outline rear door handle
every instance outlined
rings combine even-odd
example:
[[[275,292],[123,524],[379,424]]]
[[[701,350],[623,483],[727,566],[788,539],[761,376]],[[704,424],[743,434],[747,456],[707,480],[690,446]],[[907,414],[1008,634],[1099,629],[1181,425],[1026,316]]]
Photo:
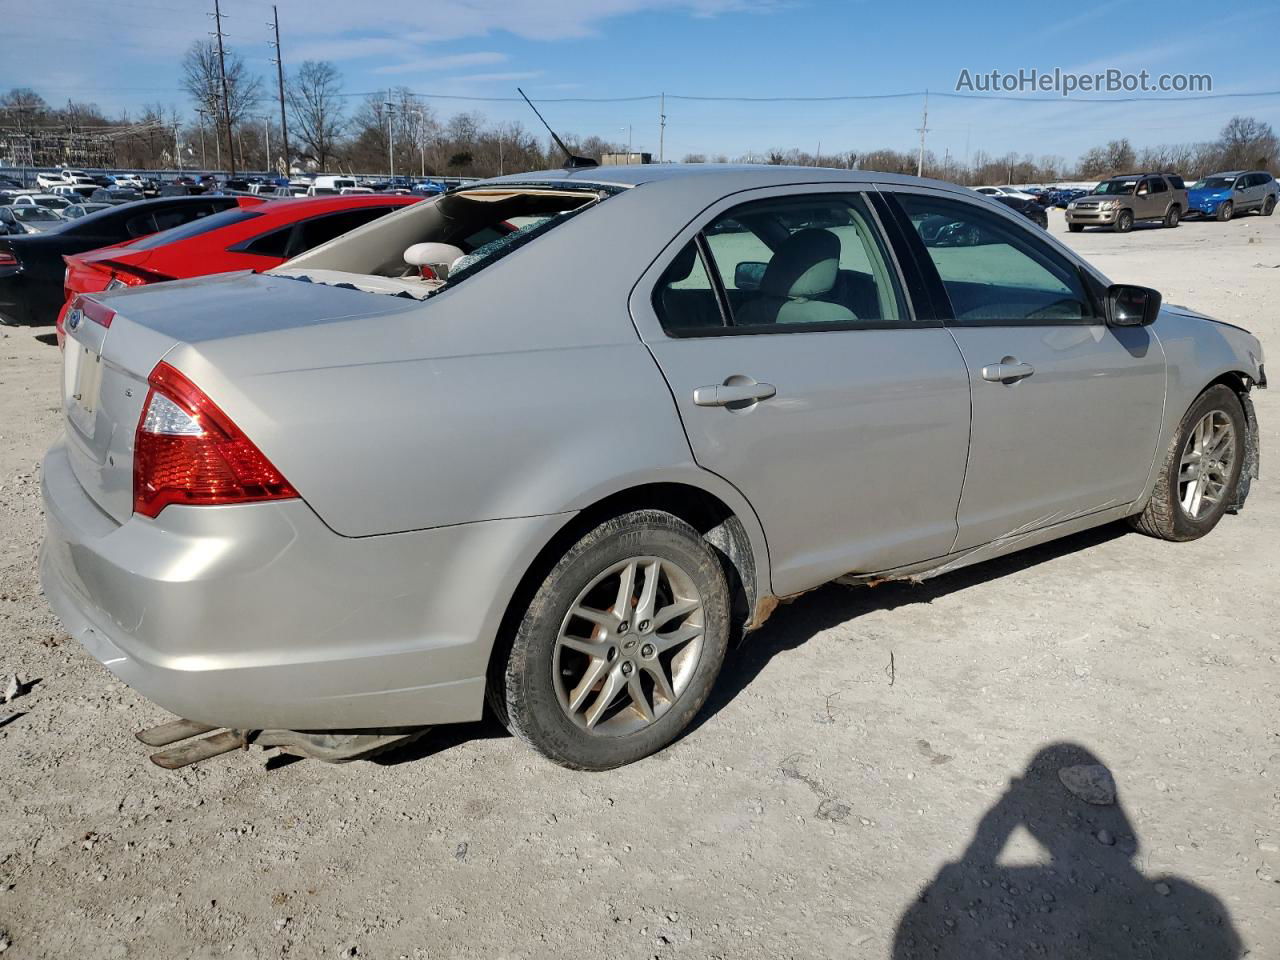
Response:
[[[1018,381],[1034,374],[1035,368],[1030,364],[1017,361],[1016,358],[1007,357],[999,363],[984,366],[981,372],[983,379],[987,381],[1009,383]]]
[[[776,387],[772,384],[748,380],[744,382],[728,382],[716,385],[703,386],[695,388],[693,398],[695,405],[710,407],[722,407],[737,403],[752,402],[767,399],[776,395]],[[740,378],[733,377],[728,379],[735,380]]]

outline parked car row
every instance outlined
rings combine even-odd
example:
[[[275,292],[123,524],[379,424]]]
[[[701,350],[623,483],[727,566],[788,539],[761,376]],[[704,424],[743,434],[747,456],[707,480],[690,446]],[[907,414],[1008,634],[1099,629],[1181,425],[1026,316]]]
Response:
[[[1080,232],[1087,226],[1106,226],[1121,234],[1130,231],[1136,222],[1157,221],[1166,227],[1176,227],[1184,216],[1190,215],[1226,221],[1238,214],[1252,211],[1268,217],[1274,212],[1280,187],[1272,175],[1264,171],[1230,171],[1212,175],[1197,181],[1188,189],[1180,176],[1166,172],[1146,172],[1113,177],[1099,183],[1091,193],[1073,200],[1066,208],[1066,219],[1070,232]]]

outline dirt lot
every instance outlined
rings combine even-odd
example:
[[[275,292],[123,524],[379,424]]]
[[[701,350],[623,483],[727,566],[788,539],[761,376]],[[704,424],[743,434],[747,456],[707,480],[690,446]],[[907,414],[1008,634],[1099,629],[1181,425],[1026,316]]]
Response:
[[[167,719],[65,639],[37,587],[39,457],[57,432],[57,348],[35,339],[49,330],[0,330],[0,675],[18,671],[39,682],[0,716],[0,939],[17,958],[234,957],[899,957],[965,954],[974,957],[1280,957],[1280,589],[1279,392],[1259,393],[1264,475],[1246,509],[1201,542],[1174,546],[1111,527],[912,587],[826,588],[783,608],[730,662],[698,727],[666,753],[612,774],[569,773],[540,760],[491,724],[445,729],[384,762],[279,764],[257,749],[173,773],[151,766],[132,732]],[[1280,356],[1280,216],[1069,237],[1114,279],[1153,284],[1167,296],[1253,330]],[[1091,807],[1064,790],[1056,773],[1093,755],[1115,772],[1119,804]]]

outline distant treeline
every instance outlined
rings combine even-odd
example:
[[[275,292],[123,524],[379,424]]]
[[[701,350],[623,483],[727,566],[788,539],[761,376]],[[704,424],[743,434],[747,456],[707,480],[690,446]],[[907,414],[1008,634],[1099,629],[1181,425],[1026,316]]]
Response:
[[[460,112],[444,118],[405,86],[354,99],[345,92],[341,73],[328,61],[305,61],[285,78],[290,164],[333,172],[380,172],[394,165],[396,173],[444,176],[485,176],[558,166],[563,157],[549,140],[516,122],[491,123],[479,112]],[[251,170],[283,169],[285,160],[278,96],[274,85],[251,73],[241,57],[231,50],[226,58],[226,100],[212,40],[194,42],[182,60],[181,87],[190,98],[189,111],[158,103],[148,105],[138,114],[108,118],[95,104],[70,101],[63,107],[52,106],[31,88],[15,88],[0,96],[0,133],[13,137],[40,130],[85,133],[109,143],[112,166],[141,169],[206,168]],[[1041,183],[1093,179],[1136,170],[1166,170],[1193,177],[1218,170],[1256,167],[1280,174],[1280,142],[1269,124],[1251,117],[1235,116],[1211,142],[1135,148],[1126,138],[1091,148],[1077,159],[1011,153],[998,157],[978,149],[966,160],[926,151],[923,164],[924,175],[967,184]],[[742,155],[686,154],[683,162],[755,162],[846,167],[915,174],[918,152],[887,149],[812,154],[792,147]],[[560,131],[574,153],[596,158],[628,149],[625,143]]]

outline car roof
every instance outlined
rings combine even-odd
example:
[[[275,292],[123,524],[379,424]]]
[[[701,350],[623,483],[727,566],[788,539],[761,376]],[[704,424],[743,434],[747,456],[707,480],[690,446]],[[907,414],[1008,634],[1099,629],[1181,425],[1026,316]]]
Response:
[[[685,163],[603,166],[548,170],[518,174],[467,183],[452,192],[458,192],[499,185],[539,185],[569,187],[633,188],[647,185],[680,184],[687,186],[704,186],[708,194],[725,195],[740,190],[791,184],[858,184],[925,185],[972,197],[972,190],[949,182],[900,174],[874,171],[806,166],[751,164],[686,164]]]

